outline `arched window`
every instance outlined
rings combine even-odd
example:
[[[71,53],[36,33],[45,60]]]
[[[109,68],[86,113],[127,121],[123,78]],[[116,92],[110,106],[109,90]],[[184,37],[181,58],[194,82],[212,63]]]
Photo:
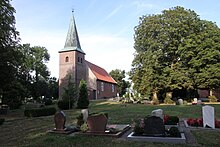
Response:
[[[78,62],[80,62],[80,58],[78,56]]]
[[[81,59],[81,64],[82,62],[82,57]]]
[[[65,59],[65,62],[69,62],[69,58],[68,55]]]

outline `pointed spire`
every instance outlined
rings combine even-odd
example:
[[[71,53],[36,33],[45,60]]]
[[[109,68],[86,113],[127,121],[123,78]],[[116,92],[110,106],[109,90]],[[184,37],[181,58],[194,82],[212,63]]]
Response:
[[[85,54],[81,48],[80,42],[79,39],[77,30],[75,22],[74,14],[74,10],[72,10],[72,16],[70,21],[69,28],[67,35],[65,44],[64,49],[61,50],[61,52],[63,51],[76,50],[80,52]]]

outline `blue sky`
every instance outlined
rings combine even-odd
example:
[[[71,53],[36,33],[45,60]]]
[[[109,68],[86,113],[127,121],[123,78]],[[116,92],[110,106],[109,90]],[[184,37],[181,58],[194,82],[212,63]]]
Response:
[[[58,51],[64,47],[66,37],[73,8],[80,41],[82,49],[86,54],[86,60],[102,67],[109,72],[115,68],[128,71],[131,69],[131,65],[133,58],[133,54],[135,51],[133,48],[134,40],[133,42],[134,28],[137,24],[138,26],[139,19],[142,15],[151,14],[159,14],[163,10],[177,6],[181,6],[185,8],[194,10],[200,17],[200,18],[215,22],[220,27],[220,2],[216,0],[136,0],[12,0],[11,4],[16,10],[16,28],[20,33],[21,43],[29,43],[33,46],[43,46],[47,48],[51,57],[48,66],[52,76],[58,77],[59,73],[59,58]]]

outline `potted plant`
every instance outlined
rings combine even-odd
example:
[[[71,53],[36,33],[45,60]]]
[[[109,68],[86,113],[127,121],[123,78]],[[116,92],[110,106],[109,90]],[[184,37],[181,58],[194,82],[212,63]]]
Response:
[[[89,115],[87,119],[88,128],[89,132],[102,133],[104,133],[106,129],[107,121],[108,119],[104,113],[93,113]]]

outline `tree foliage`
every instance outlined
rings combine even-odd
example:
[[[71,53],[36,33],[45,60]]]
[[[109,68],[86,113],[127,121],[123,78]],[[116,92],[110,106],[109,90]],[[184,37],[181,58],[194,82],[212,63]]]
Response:
[[[117,69],[113,70],[109,73],[111,76],[117,83],[119,95],[120,96],[124,95],[126,92],[126,88],[130,87],[130,83],[129,82],[125,80],[125,70],[122,70]]]
[[[77,106],[79,109],[83,109],[88,108],[89,104],[88,94],[87,90],[87,86],[86,81],[82,80],[81,79],[79,86],[79,96],[77,104]]]
[[[73,107],[77,100],[77,90],[75,84],[72,80],[72,78],[70,74],[68,77],[68,82],[66,87],[64,87],[64,91],[62,95],[62,100],[68,102],[69,104],[69,109]]]
[[[40,46],[36,46],[32,47],[28,44],[20,45],[19,42],[19,34],[15,27],[15,16],[14,18],[15,9],[11,5],[9,0],[2,0],[0,3],[0,72],[0,82],[1,80],[0,89],[0,96],[4,104],[9,104],[11,108],[17,108],[25,98],[34,97],[35,99],[43,95],[45,96],[49,96],[48,92],[49,86],[49,78],[50,74],[46,64],[50,57],[48,53],[46,48]]]
[[[220,76],[219,71],[220,55],[219,57],[220,45],[219,41],[220,39],[220,31],[216,24],[205,20],[201,20],[195,12],[191,10],[185,9],[182,7],[177,7],[162,11],[162,14],[154,15],[147,15],[140,18],[139,25],[135,27],[135,33],[134,38],[135,42],[134,47],[136,51],[132,65],[132,69],[130,73],[131,78],[134,83],[134,88],[143,95],[149,95],[149,93],[157,93],[161,90],[168,92],[179,89],[194,89],[199,87],[206,88],[215,88],[220,86]]]

